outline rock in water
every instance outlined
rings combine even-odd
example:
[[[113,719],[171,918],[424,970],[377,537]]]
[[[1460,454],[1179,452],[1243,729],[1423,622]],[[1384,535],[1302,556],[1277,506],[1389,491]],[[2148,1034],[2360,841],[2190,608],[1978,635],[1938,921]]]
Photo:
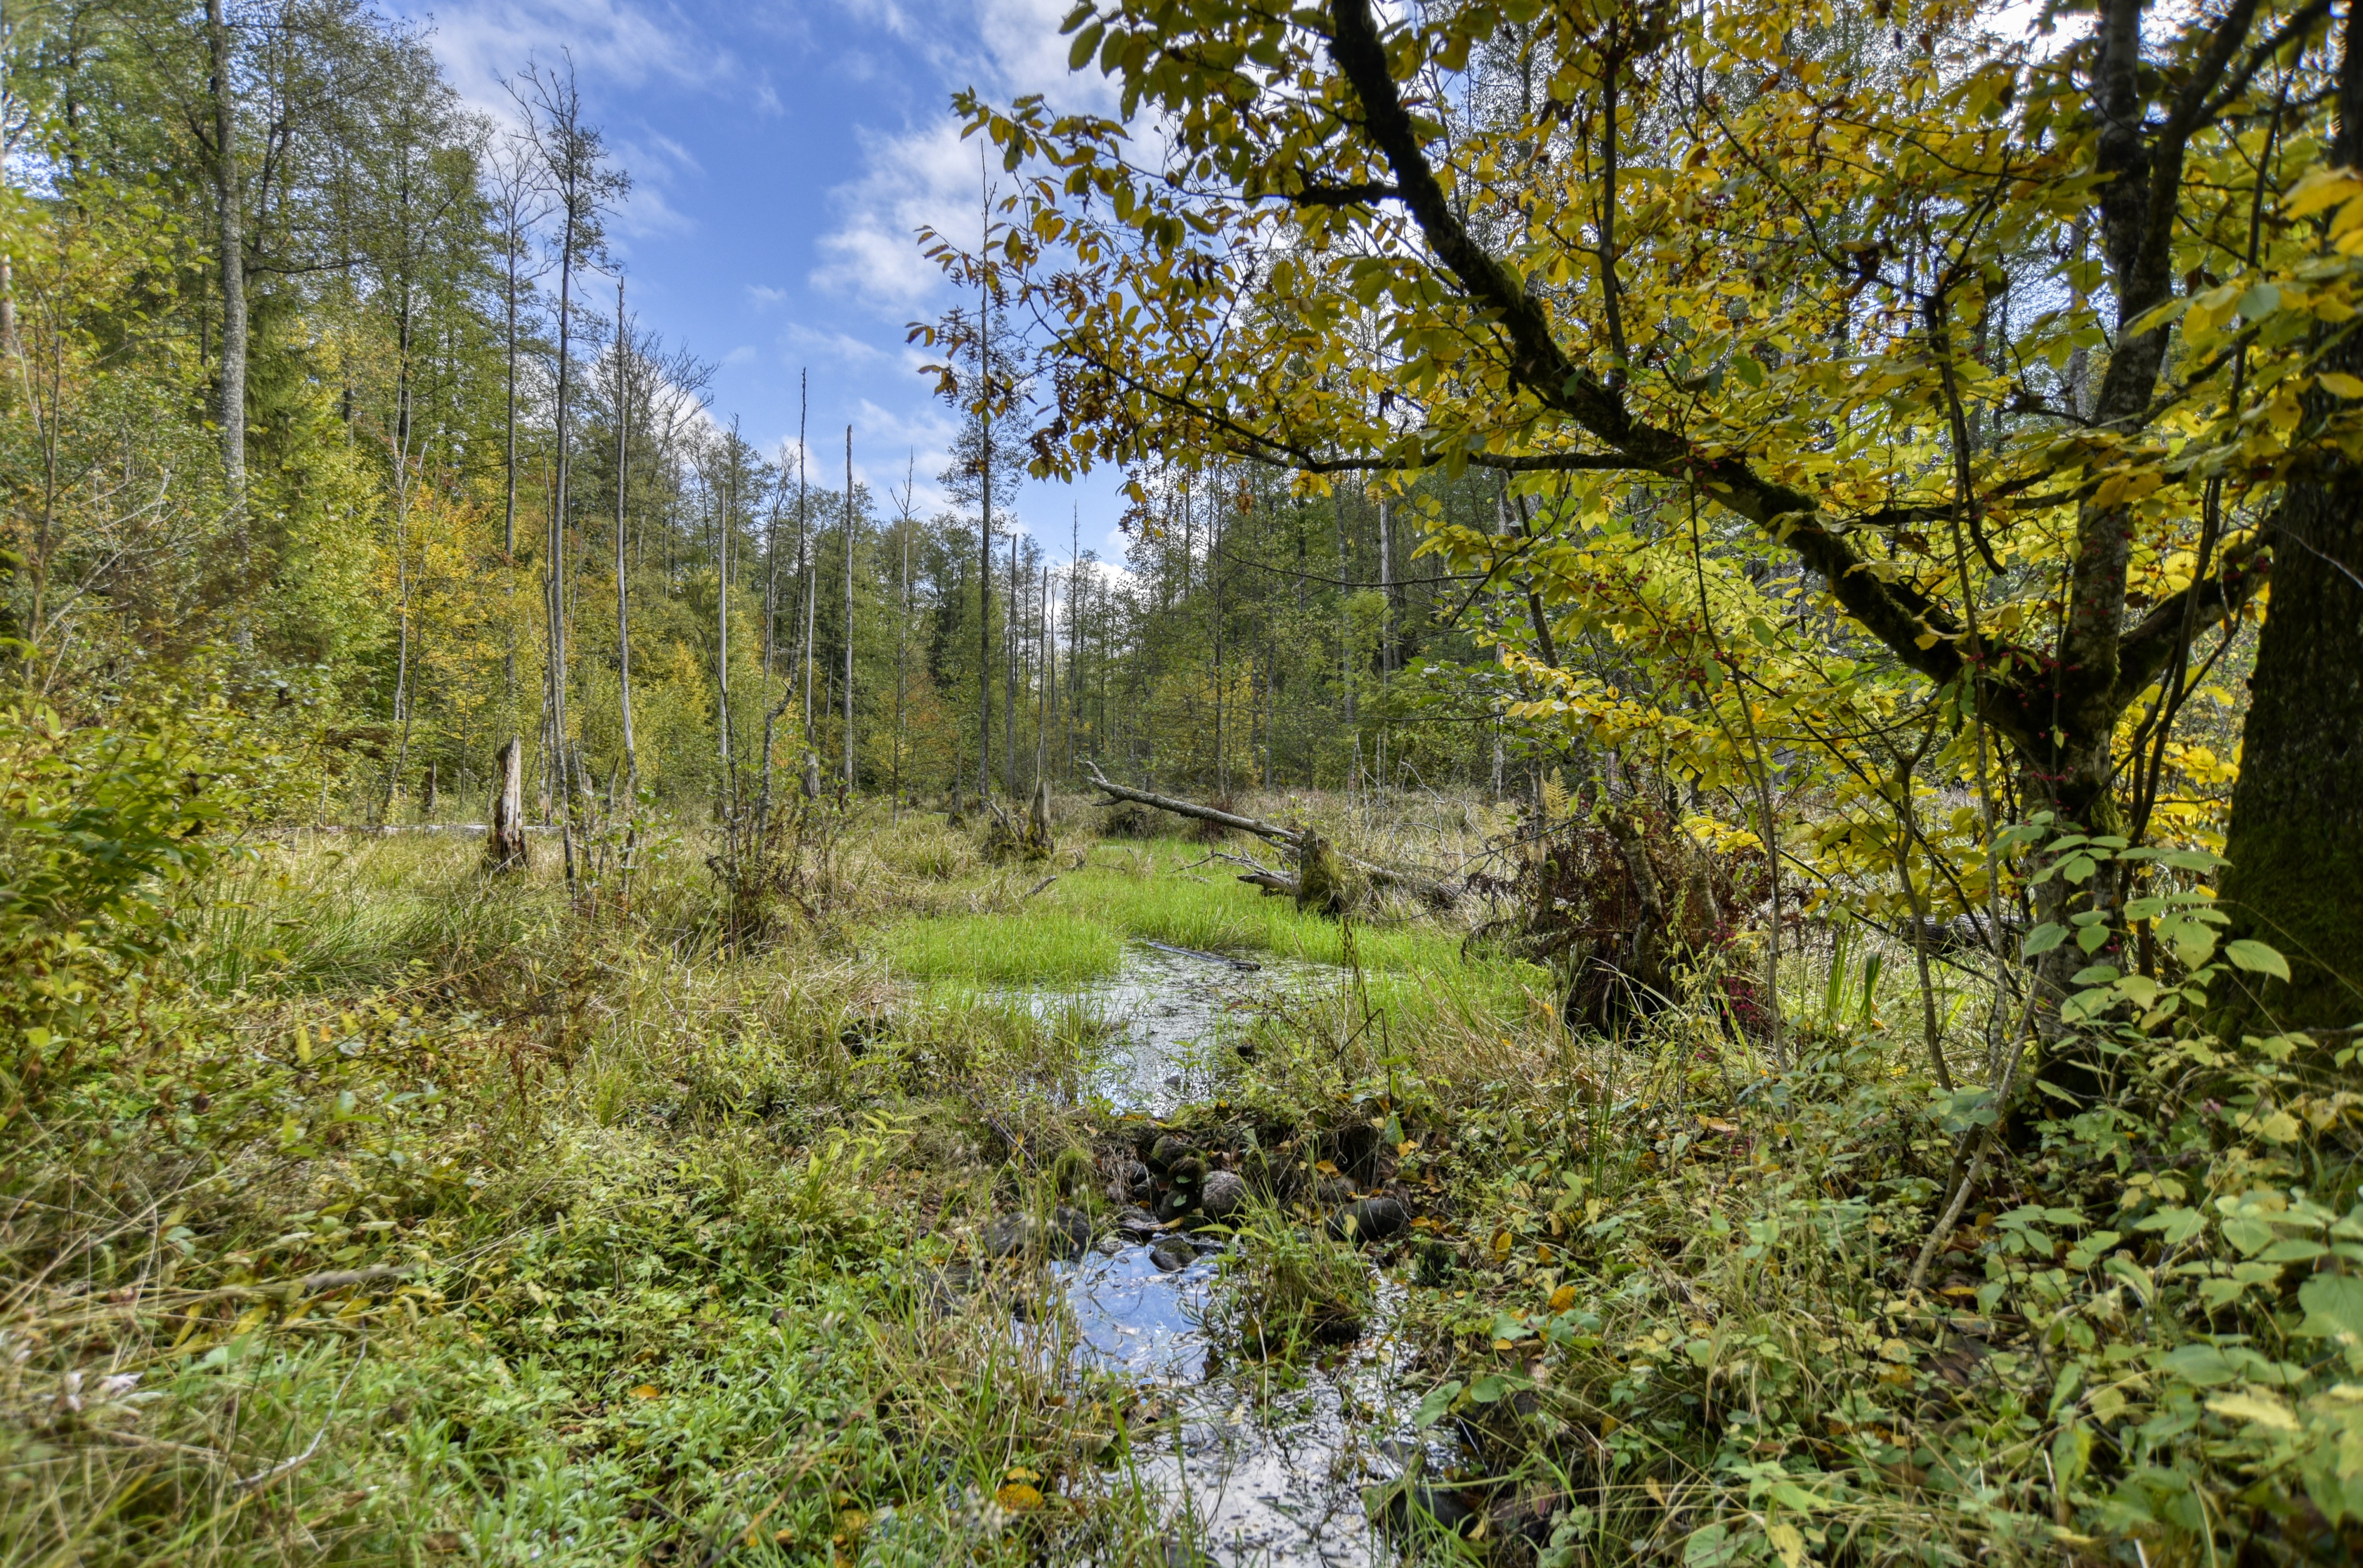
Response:
[[[1080,1258],[1092,1245],[1093,1229],[1088,1216],[1075,1208],[1062,1205],[1054,1209],[1045,1240],[1050,1255],[1062,1260]]]
[[[1115,1224],[1120,1231],[1144,1240],[1154,1237],[1161,1227],[1157,1216],[1145,1208],[1137,1207],[1126,1210],[1117,1216]]]
[[[1168,1236],[1159,1240],[1150,1250],[1150,1259],[1161,1272],[1179,1272],[1196,1261],[1196,1248],[1187,1239],[1177,1236]]]
[[[986,1256],[996,1259],[1046,1256],[1067,1261],[1082,1256],[1092,1245],[1092,1228],[1087,1215],[1062,1204],[1053,1210],[1047,1226],[1024,1212],[998,1215],[980,1234],[980,1244]]]
[[[1241,1176],[1231,1172],[1219,1170],[1206,1173],[1200,1185],[1199,1208],[1208,1218],[1219,1221],[1227,1221],[1244,1207],[1248,1195],[1247,1184]]]
[[[1033,1251],[1037,1229],[1032,1218],[1025,1214],[1011,1213],[999,1216],[986,1225],[980,1237],[980,1244],[986,1256],[996,1259],[1022,1256]]]
[[[1392,1197],[1363,1198],[1333,1213],[1327,1228],[1334,1238],[1365,1243],[1384,1240],[1407,1228],[1410,1217],[1402,1203]]]

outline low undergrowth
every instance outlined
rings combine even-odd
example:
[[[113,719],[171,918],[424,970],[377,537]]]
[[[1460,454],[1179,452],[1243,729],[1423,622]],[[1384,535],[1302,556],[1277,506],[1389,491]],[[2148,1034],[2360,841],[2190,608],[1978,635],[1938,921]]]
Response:
[[[904,822],[850,845],[860,895],[840,917],[725,954],[691,844],[648,859],[629,898],[571,913],[552,869],[486,882],[464,841],[317,841],[249,854],[169,895],[172,941],[117,958],[69,1066],[17,1095],[0,1136],[0,1562],[1172,1561],[1175,1511],[1126,1462],[1170,1400],[1074,1368],[1041,1277],[979,1256],[987,1218],[1063,1201],[1106,1213],[1109,1181],[1168,1132],[1252,1189],[1208,1327],[1228,1354],[1282,1369],[1381,1326],[1417,1346],[1421,1422],[1451,1440],[1452,1468],[1404,1481],[1422,1559],[1579,1562],[2332,1562],[2363,1545],[2363,1235],[2352,1068],[2302,1040],[2217,1049],[2152,1006],[2150,1029],[2091,1023],[2124,1087],[2113,1103],[1999,1114],[1989,1087],[1935,1088],[1918,995],[1864,937],[1791,955],[1779,1042],[1728,1031],[1705,981],[1616,1041],[1569,1029],[1547,973],[1503,961],[1464,962],[1455,925],[1313,922],[1211,873],[1195,847],[1158,840],[1098,846],[1024,879],[978,864],[939,824]],[[1097,1014],[997,1001],[989,983],[1071,983],[1143,936],[1230,951],[1343,961],[1342,975],[1269,995],[1198,1102],[1153,1127],[1093,1106]],[[1979,1060],[1977,984],[1953,973],[1935,1018],[1957,1073]],[[1392,1198],[1402,1233],[1333,1239],[1328,1215]],[[1913,1279],[1947,1189],[1967,1167],[1970,1198]]]

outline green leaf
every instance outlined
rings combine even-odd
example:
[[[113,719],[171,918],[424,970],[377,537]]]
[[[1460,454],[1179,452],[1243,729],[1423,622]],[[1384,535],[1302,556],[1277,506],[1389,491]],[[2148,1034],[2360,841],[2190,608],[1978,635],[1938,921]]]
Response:
[[[2158,1364],[2161,1370],[2197,1386],[2213,1386],[2233,1381],[2237,1374],[2236,1370],[2221,1350],[2213,1345],[2187,1344],[2159,1358]]]
[[[1463,1391],[1464,1384],[1454,1379],[1430,1390],[1423,1399],[1414,1418],[1414,1426],[1424,1429],[1432,1426],[1446,1414]]]
[[[2259,1220],[2243,1218],[2224,1220],[2221,1228],[2225,1239],[2244,1256],[2253,1256],[2273,1243],[2275,1234],[2270,1226]]]
[[[2022,942],[2022,955],[2029,957],[2038,956],[2057,948],[2066,940],[2068,933],[2065,928],[2056,923],[2047,921],[2036,927]]]
[[[2224,945],[2224,953],[2234,965],[2247,971],[2264,973],[2287,982],[2291,977],[2286,961],[2279,951],[2268,944],[2250,939],[2237,939]]]
[[[2080,1479],[2088,1468],[2093,1443],[2092,1434],[2081,1422],[2072,1420],[2057,1433],[2052,1445],[2052,1461],[2057,1487],[2062,1492]]]
[[[2299,1290],[2299,1302],[2308,1315],[2295,1333],[2302,1338],[2334,1338],[2349,1334],[2363,1342],[2363,1277],[2322,1275],[2310,1280]]]
[[[2159,1232],[2168,1245],[2179,1245],[2200,1234],[2205,1228],[2205,1215],[2193,1210],[2178,1207],[2164,1208],[2138,1221],[2136,1226],[2136,1230]]]

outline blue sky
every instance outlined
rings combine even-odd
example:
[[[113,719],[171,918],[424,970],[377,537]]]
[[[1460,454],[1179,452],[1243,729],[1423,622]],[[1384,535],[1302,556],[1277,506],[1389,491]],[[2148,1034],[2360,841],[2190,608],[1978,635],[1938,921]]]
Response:
[[[917,371],[926,355],[904,342],[908,322],[938,315],[953,299],[912,233],[924,223],[962,239],[977,230],[980,170],[975,142],[960,140],[949,95],[971,84],[997,99],[1046,91],[1059,106],[1104,107],[1099,77],[1070,78],[1057,23],[1071,0],[495,0],[439,6],[394,0],[397,10],[427,22],[449,76],[471,104],[505,115],[511,109],[502,82],[533,56],[548,61],[571,50],[587,108],[636,183],[610,239],[627,272],[633,314],[717,366],[712,412],[769,451],[795,437],[798,369],[812,373],[811,459],[823,484],[842,473],[844,427],[852,424],[856,473],[882,497],[903,483],[906,454],[915,450],[921,506],[931,507],[955,420]],[[1084,544],[1119,561],[1117,476],[1102,470],[1076,487],[1028,483],[1015,501],[1020,524],[1066,550],[1071,506],[1081,505]]]

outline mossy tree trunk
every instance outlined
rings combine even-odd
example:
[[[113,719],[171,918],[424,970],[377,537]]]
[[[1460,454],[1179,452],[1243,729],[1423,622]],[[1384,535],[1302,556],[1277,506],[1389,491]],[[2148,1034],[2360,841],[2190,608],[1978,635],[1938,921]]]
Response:
[[[2226,845],[2229,864],[2219,892],[2231,919],[2225,937],[2261,940],[2281,951],[2291,966],[2289,982],[2232,973],[2219,996],[2218,1026],[2226,1035],[2351,1026],[2363,1021],[2363,464],[2334,450],[2323,450],[2324,471],[2287,488],[2274,537],[2270,599],[2258,650]],[[2338,85],[2338,124],[2329,162],[2363,167],[2363,17],[2347,7]],[[2322,358],[2321,372],[2363,373],[2363,339],[2350,334]],[[2340,400],[2319,389],[2308,396],[2308,412],[2318,424],[2336,412]]]
[[[2226,848],[2230,863],[2220,891],[2232,922],[2225,934],[2267,941],[2288,958],[2292,977],[2255,988],[2256,975],[2235,973],[2224,998],[2221,1022],[2226,1033],[2348,1026],[2363,1020],[2363,585],[2354,575],[2363,565],[2363,468],[2341,462],[2342,473],[2324,482],[2291,486],[2276,550],[2270,604],[2259,642]]]

